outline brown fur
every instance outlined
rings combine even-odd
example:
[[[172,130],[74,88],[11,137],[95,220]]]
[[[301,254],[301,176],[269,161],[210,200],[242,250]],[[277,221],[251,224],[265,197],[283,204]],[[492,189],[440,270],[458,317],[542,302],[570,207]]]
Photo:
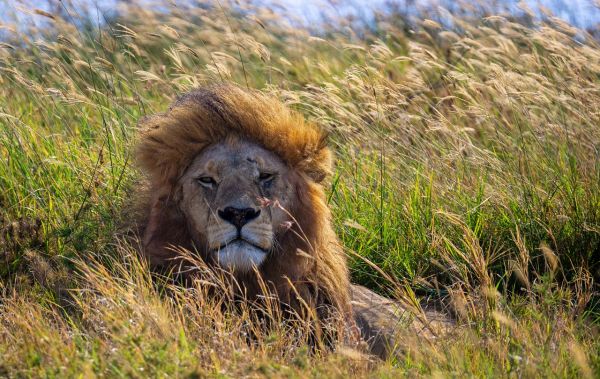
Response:
[[[275,153],[294,171],[295,197],[290,212],[295,220],[291,230],[277,240],[278,251],[259,268],[262,279],[274,289],[281,302],[297,310],[303,301],[316,309],[322,318],[332,313],[323,310],[332,308],[349,320],[351,314],[348,271],[343,253],[331,226],[330,213],[326,204],[322,182],[331,171],[331,153],[326,144],[326,136],[321,130],[276,100],[257,91],[245,90],[232,85],[218,85],[193,91],[176,100],[166,112],[142,119],[136,157],[139,167],[148,175],[150,195],[144,206],[147,215],[142,222],[144,253],[154,265],[168,267],[176,261],[177,255],[173,248],[180,247],[193,251],[192,239],[185,218],[178,209],[178,180],[194,158],[208,146],[233,138],[251,141]],[[261,294],[257,280],[249,274],[238,278],[249,296]],[[200,256],[206,259],[205,252],[199,251]],[[203,236],[193,236],[199,241]]]

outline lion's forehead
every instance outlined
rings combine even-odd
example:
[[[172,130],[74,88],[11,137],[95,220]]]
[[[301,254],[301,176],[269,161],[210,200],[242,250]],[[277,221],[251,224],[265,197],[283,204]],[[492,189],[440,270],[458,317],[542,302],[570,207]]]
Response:
[[[254,174],[259,170],[273,170],[282,169],[286,166],[281,159],[275,154],[265,149],[258,145],[248,141],[224,141],[224,142],[210,146],[197,155],[187,171],[204,171],[208,174],[215,175],[225,175],[235,173],[241,173]]]
[[[197,179],[208,178],[215,181],[215,188],[211,191],[204,191],[193,184],[188,184],[188,194],[192,195],[195,199],[204,198],[204,203],[214,210],[228,207],[245,208],[259,206],[267,197],[271,200],[282,200],[288,197],[287,192],[290,188],[284,183],[289,168],[278,156],[256,144],[248,141],[234,140],[227,140],[204,149],[194,160],[185,173],[183,182],[192,183]],[[274,175],[280,178],[273,185],[266,189],[258,183],[260,174]]]

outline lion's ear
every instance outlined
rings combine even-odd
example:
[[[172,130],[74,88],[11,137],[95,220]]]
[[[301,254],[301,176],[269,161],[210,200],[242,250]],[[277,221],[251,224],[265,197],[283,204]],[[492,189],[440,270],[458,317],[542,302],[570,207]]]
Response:
[[[322,182],[331,175],[333,167],[333,156],[330,149],[326,147],[319,150],[310,160],[306,162],[303,169],[306,174],[316,183],[320,183]]]
[[[173,260],[178,256],[173,249],[179,247],[191,250],[192,248],[191,237],[188,231],[184,216],[180,212],[174,200],[170,194],[161,194],[159,193],[153,196],[147,222],[142,241],[145,254],[152,264],[162,266],[168,266],[177,263]]]

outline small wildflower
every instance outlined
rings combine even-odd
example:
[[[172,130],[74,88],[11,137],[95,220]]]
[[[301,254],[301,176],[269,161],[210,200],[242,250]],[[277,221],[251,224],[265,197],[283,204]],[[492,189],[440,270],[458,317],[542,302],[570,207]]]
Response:
[[[263,197],[262,198],[258,198],[258,200],[260,204],[260,206],[264,208],[265,207],[269,207],[273,205],[273,201],[267,198]]]

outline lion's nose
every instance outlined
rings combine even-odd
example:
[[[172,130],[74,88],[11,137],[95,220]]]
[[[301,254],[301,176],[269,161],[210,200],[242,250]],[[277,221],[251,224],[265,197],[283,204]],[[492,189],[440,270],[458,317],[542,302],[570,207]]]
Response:
[[[252,208],[243,208],[227,207],[223,210],[219,210],[218,214],[221,218],[237,227],[240,230],[245,224],[254,219],[258,217],[260,213],[260,209],[256,210]]]

